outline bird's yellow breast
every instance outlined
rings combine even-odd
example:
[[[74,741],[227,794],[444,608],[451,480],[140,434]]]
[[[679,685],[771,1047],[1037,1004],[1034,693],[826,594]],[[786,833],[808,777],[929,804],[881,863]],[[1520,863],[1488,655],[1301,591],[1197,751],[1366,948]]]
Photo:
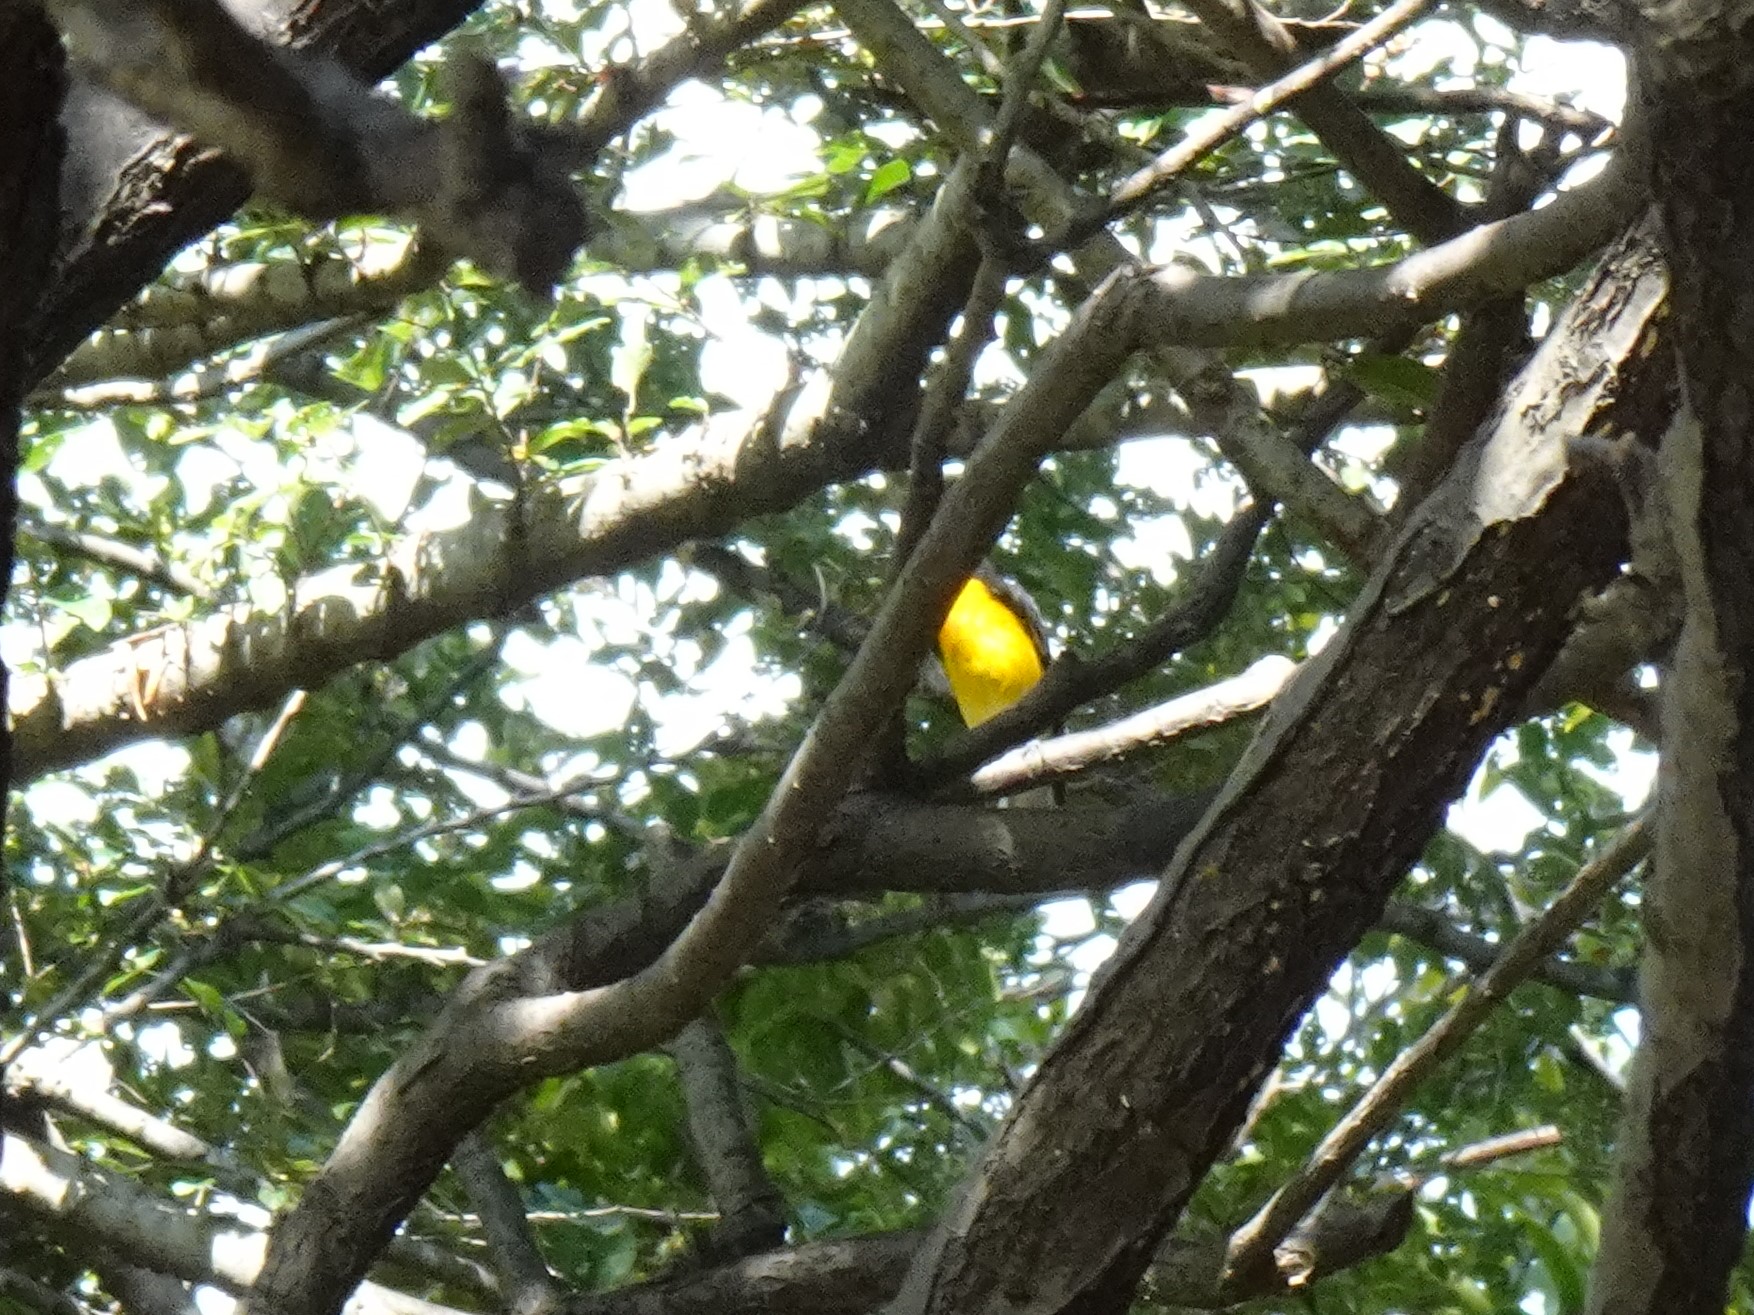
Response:
[[[1044,669],[1043,658],[1027,624],[979,578],[971,578],[956,597],[938,635],[939,654],[953,695],[966,725],[975,727],[1011,706],[1041,679]]]

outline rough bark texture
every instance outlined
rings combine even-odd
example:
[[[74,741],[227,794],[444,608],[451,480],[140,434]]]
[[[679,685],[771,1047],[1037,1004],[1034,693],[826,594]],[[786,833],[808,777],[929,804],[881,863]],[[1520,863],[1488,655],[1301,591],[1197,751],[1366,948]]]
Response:
[[[6,277],[0,281],[0,601],[4,601],[13,566],[20,409],[26,383],[26,326],[43,291],[54,249],[58,211],[57,183],[64,140],[56,115],[66,85],[59,43],[39,11],[28,5],[0,6],[0,146],[0,252],[6,253]],[[0,724],[0,804],[4,801],[12,779],[11,734]],[[7,672],[0,666],[0,706],[4,706]],[[0,894],[6,878],[0,869]]]
[[[1647,944],[1641,971],[1643,1029],[1590,1307],[1595,1312],[1702,1312],[1723,1310],[1729,1274],[1743,1254],[1754,1153],[1754,665],[1754,274],[1746,256],[1754,233],[1754,178],[1747,169],[1747,129],[1754,91],[1730,87],[1749,76],[1749,43],[1734,39],[1727,17],[1680,5],[1659,13],[1647,60],[1653,179],[1672,279],[1675,332],[1687,409],[1663,445],[1671,530],[1686,600],[1682,636],[1665,687],[1659,842],[1646,905]]]
[[[1366,590],[1349,625],[1286,693],[1213,811],[1181,851],[1153,904],[1128,936],[912,1273],[895,1312],[1036,1313],[1122,1309],[1159,1235],[1172,1223],[1234,1130],[1287,1035],[1420,851],[1484,748],[1558,649],[1573,602],[1614,574],[1624,550],[1624,520],[1617,495],[1600,475],[1566,468],[1566,438],[1589,431],[1656,435],[1672,408],[1671,376],[1655,339],[1664,275],[1649,243],[1630,243],[1603,267],[1511,392],[1504,412],[1414,521]]]
[[[868,1238],[812,1242],[697,1273],[684,1273],[597,1296],[577,1297],[566,1306],[564,1315],[864,1315],[894,1291],[897,1276],[918,1243],[920,1234],[909,1232]]]

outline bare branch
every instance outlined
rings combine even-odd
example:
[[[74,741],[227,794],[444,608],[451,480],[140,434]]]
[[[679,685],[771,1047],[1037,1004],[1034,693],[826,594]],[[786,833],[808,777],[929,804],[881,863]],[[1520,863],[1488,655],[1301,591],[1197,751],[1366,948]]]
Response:
[[[784,1202],[779,1190],[766,1171],[745,1104],[738,1060],[716,1018],[709,1013],[687,1024],[666,1047],[676,1063],[685,1101],[689,1141],[721,1218],[703,1247],[704,1256],[717,1260],[731,1260],[779,1245],[785,1234]]]
[[[559,1310],[565,1297],[561,1286],[548,1267],[530,1229],[522,1196],[509,1178],[484,1134],[478,1130],[461,1140],[453,1156],[452,1167],[473,1204],[502,1283],[504,1306],[509,1315],[550,1315]]]
[[[0,1197],[34,1216],[95,1237],[133,1263],[192,1282],[214,1284],[236,1294],[248,1293],[260,1270],[266,1238],[260,1233],[238,1228],[230,1221],[169,1206],[126,1178],[99,1169],[68,1153],[7,1131],[0,1155]],[[458,1311],[368,1282],[359,1286],[360,1315],[462,1315]]]
[[[1130,754],[1155,748],[1265,709],[1296,673],[1297,666],[1285,658],[1264,658],[1242,674],[1103,726],[1026,744],[974,772],[969,782],[979,795],[1008,794],[1055,780],[1070,778],[1098,763],[1114,762]]]
[[[1397,222],[1427,246],[1452,239],[1464,230],[1468,222],[1462,207],[1417,171],[1407,158],[1404,146],[1377,126],[1337,88],[1317,82],[1293,102],[1296,111],[1349,171],[1382,201]],[[1291,31],[1252,0],[1190,0],[1189,7],[1241,62],[1264,80],[1284,75],[1289,62],[1298,58],[1298,43]]]
[[[1541,915],[1519,929],[1494,962],[1436,1024],[1396,1056],[1380,1076],[1324,1138],[1300,1170],[1230,1240],[1225,1282],[1254,1285],[1256,1271],[1273,1264],[1275,1249],[1345,1173],[1370,1140],[1394,1118],[1415,1089],[1462,1046],[1520,983],[1529,977],[1583,921],[1609,891],[1648,855],[1651,841],[1642,819],[1628,827],[1597,857],[1582,869]]]
[[[1421,16],[1431,6],[1432,0],[1399,0],[1324,52],[1250,95],[1245,101],[1222,114],[1200,122],[1196,131],[1122,182],[1111,195],[1100,218],[1085,222],[1106,223],[1136,210],[1180,178],[1183,173],[1254,122],[1324,82]]]
[[[154,551],[102,536],[45,523],[31,516],[23,519],[20,528],[23,535],[44,545],[87,560],[99,566],[134,575],[180,597],[203,598],[207,592],[206,588],[184,568],[175,563],[167,562]]]
[[[362,257],[310,250],[301,261],[231,265],[184,275],[172,274],[144,290],[100,331],[78,347],[38,388],[32,402],[44,406],[52,394],[119,378],[164,379],[193,362],[237,347],[249,340],[322,322],[385,313],[410,293],[433,283],[444,268],[430,249],[405,241],[391,258],[382,258],[376,249]]]
[[[258,1178],[226,1151],[212,1145],[175,1124],[138,1107],[107,1090],[91,1090],[88,1084],[71,1082],[47,1054],[39,1050],[27,1050],[5,1070],[6,1094],[15,1099],[41,1101],[126,1139],[151,1154],[164,1159],[203,1166],[229,1184],[253,1192]]]

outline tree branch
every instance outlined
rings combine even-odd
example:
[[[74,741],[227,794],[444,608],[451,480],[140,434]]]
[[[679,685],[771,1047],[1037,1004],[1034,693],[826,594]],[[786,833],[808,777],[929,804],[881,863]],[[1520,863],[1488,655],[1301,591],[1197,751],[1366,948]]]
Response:
[[[126,1178],[100,1170],[69,1153],[7,1131],[0,1154],[0,1195],[20,1208],[59,1227],[93,1235],[130,1262],[192,1282],[214,1284],[234,1294],[247,1294],[260,1271],[266,1239],[263,1234],[228,1226],[231,1222],[169,1206]],[[366,1282],[359,1287],[360,1315],[463,1315],[459,1311]]]
[[[1491,739],[1561,644],[1572,604],[1619,569],[1626,529],[1599,476],[1569,471],[1564,436],[1608,429],[1650,438],[1666,424],[1674,400],[1668,353],[1657,336],[1666,281],[1649,243],[1627,243],[1594,276],[1508,396],[1504,410],[1373,576],[1343,629],[1276,702],[1265,727],[1055,1046],[910,1274],[894,1315],[1003,1309],[1008,1294],[1026,1290],[1039,1313],[1117,1307],[1131,1295],[1159,1234],[1171,1225],[1228,1140],[1285,1036],[1375,918]]]
[[[408,539],[376,571],[351,565],[298,582],[291,608],[269,614],[238,607],[136,636],[48,675],[20,675],[10,691],[19,780],[75,764],[140,738],[202,730],[371,656],[389,656],[465,621],[504,614],[562,583],[614,571],[693,538],[711,538],[744,517],[783,509],[825,485],[901,460],[894,446],[898,379],[912,391],[930,339],[910,327],[929,320],[941,325],[961,302],[962,278],[947,276],[969,253],[948,259],[930,242],[914,268],[894,273],[896,291],[876,300],[869,330],[856,331],[829,380],[808,386],[778,436],[762,426],[733,437],[717,424],[695,439],[613,462],[587,478],[527,495],[516,532],[510,503],[484,505],[467,527]],[[1135,345],[1254,346],[1377,334],[1387,325],[1415,326],[1569,268],[1601,243],[1637,202],[1637,193],[1612,171],[1539,210],[1477,229],[1449,243],[1379,268],[1277,276],[1209,277],[1174,268],[1118,284],[1108,323]]]
[[[666,1047],[676,1064],[686,1106],[688,1138],[720,1216],[703,1250],[705,1258],[731,1260],[779,1245],[785,1235],[785,1204],[778,1188],[766,1172],[745,1105],[737,1058],[716,1018],[709,1012],[687,1024]]]
[[[1597,857],[1583,868],[1545,910],[1516,933],[1492,964],[1448,1011],[1412,1045],[1403,1049],[1322,1140],[1303,1166],[1230,1240],[1224,1283],[1256,1286],[1258,1271],[1273,1268],[1275,1249],[1335,1185],[1372,1138],[1386,1126],[1418,1086],[1460,1048],[1522,981],[1553,953],[1611,889],[1648,855],[1651,843],[1642,819],[1628,827]]]
[[[504,1307],[509,1315],[551,1315],[561,1307],[564,1296],[561,1286],[549,1269],[529,1227],[523,1198],[506,1173],[485,1136],[479,1130],[462,1139],[453,1156],[452,1166],[479,1217],[502,1288]]]
[[[1293,101],[1295,111],[1364,187],[1380,199],[1398,224],[1427,246],[1455,238],[1468,226],[1464,208],[1419,173],[1407,158],[1405,147],[1373,123],[1340,89],[1318,82]],[[1265,80],[1282,77],[1299,52],[1296,39],[1284,25],[1251,0],[1190,0],[1189,7],[1212,33],[1257,76]]]
[[[146,112],[221,149],[250,173],[255,190],[317,221],[365,211],[400,217],[417,224],[435,246],[540,292],[552,288],[587,235],[585,211],[567,174],[589,160],[555,133],[539,134],[514,119],[495,68],[479,56],[460,56],[448,69],[453,113],[440,123],[418,120],[337,63],[275,47],[250,35],[217,0],[143,0],[125,7],[84,0],[48,0],[47,7],[85,71]]]

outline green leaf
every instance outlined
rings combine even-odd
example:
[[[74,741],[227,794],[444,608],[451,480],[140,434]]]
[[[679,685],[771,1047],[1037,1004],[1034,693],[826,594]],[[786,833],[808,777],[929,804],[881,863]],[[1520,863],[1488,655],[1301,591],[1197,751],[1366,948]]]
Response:
[[[870,204],[912,180],[913,171],[904,159],[895,158],[887,161],[874,172],[867,187],[865,198],[866,204]]]
[[[1400,356],[1362,355],[1353,361],[1347,371],[1349,378],[1370,395],[1395,405],[1416,410],[1428,408],[1436,399],[1441,382],[1441,372],[1422,362]]]
[[[88,595],[59,601],[60,609],[76,619],[89,630],[101,632],[109,628],[114,616],[112,604],[108,598]]]

